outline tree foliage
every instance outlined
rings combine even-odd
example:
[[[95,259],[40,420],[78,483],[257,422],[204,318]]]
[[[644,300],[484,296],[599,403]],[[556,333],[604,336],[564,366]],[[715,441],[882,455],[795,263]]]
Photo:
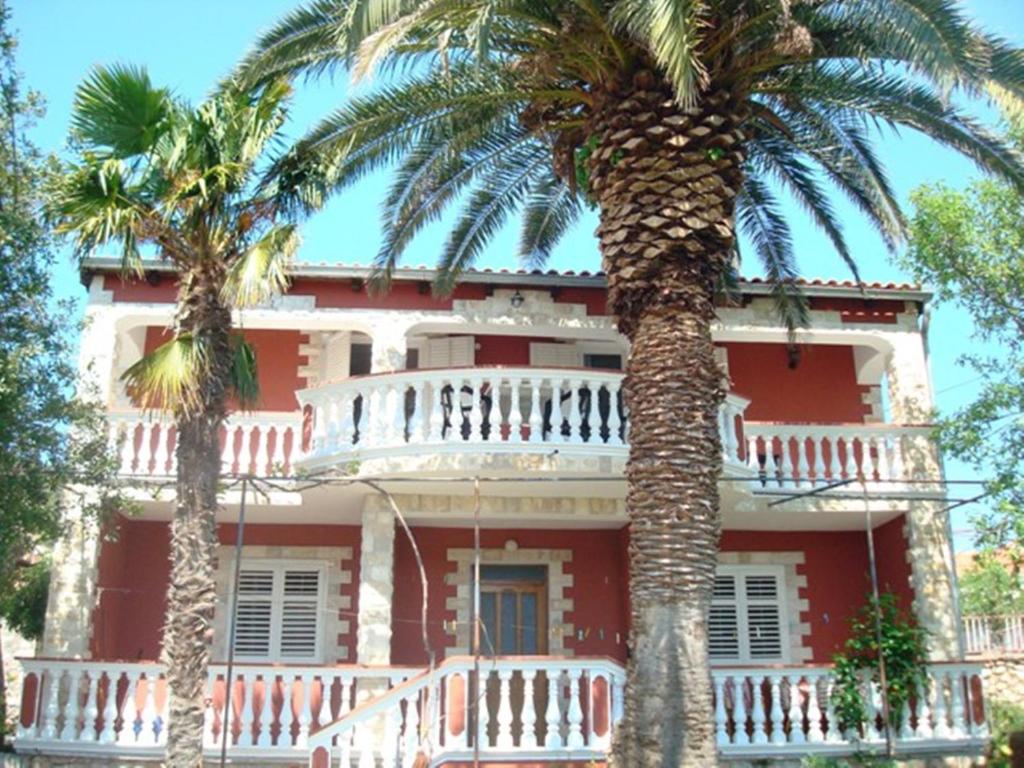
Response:
[[[910,226],[911,239],[903,262],[916,278],[934,288],[938,302],[962,308],[972,320],[977,347],[961,355],[958,361],[981,382],[981,391],[971,403],[938,420],[939,435],[946,451],[972,465],[988,481],[985,511],[974,517],[981,547],[1006,550],[1019,568],[1024,537],[1024,195],[1013,186],[991,179],[982,179],[960,189],[942,184],[921,187],[912,194],[914,210]],[[1024,146],[1024,118],[1014,118],[1009,137],[1019,147]]]
[[[983,616],[994,616],[1024,613],[1024,584],[1018,567],[1006,558],[1000,558],[997,553],[983,550],[969,569],[958,574],[962,613],[966,615]]]
[[[108,448],[106,427],[99,410],[78,387],[75,310],[69,303],[56,301],[49,280],[55,264],[55,239],[42,214],[46,183],[57,165],[28,141],[26,132],[44,113],[40,94],[24,88],[15,64],[16,39],[9,27],[9,9],[0,2],[0,274],[0,500],[0,595],[0,615],[37,632],[39,618],[17,620],[10,609],[21,616],[24,602],[11,595],[22,586],[38,594],[38,580],[21,574],[60,533],[68,503],[81,504],[95,514],[118,503],[114,458]],[[86,498],[81,489],[91,486],[103,490]]]

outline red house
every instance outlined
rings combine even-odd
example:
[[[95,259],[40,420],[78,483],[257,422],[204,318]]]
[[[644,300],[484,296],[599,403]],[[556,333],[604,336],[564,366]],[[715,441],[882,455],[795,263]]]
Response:
[[[302,265],[287,295],[237,319],[258,354],[262,399],[257,410],[231,416],[222,441],[224,482],[207,737],[211,760],[225,740],[233,764],[410,765],[420,752],[434,765],[466,763],[477,749],[484,763],[536,765],[604,760],[620,713],[628,630],[628,536],[623,469],[629,446],[629,417],[620,398],[627,345],[606,313],[602,275],[479,271],[465,275],[450,299],[432,297],[428,269],[401,269],[390,295],[369,296],[363,267]],[[867,599],[872,548],[880,586],[894,593],[930,633],[930,691],[900,715],[894,735],[901,754],[978,753],[987,734],[977,666],[963,662],[941,463],[927,423],[933,400],[920,318],[929,296],[914,286],[807,281],[812,323],[792,348],[774,314],[768,287],[756,280],[742,283],[742,300],[721,305],[714,335],[729,394],[721,410],[723,534],[710,621],[718,738],[724,759],[738,762],[880,749],[884,746],[878,687],[865,691],[876,716],[860,732],[841,731],[831,704],[830,660],[848,634],[848,620]],[[24,754],[94,756],[108,766],[159,759],[166,739],[166,688],[160,658],[175,470],[173,426],[134,408],[120,384],[120,373],[161,342],[172,316],[176,280],[156,264],[143,281],[123,282],[113,261],[96,259],[84,267],[90,298],[81,356],[110,410],[111,433],[142,512],[118,521],[114,538],[81,524],[57,552],[42,657],[23,661],[27,678],[16,748]],[[229,617],[238,611],[232,671],[227,675]],[[482,634],[475,649],[473,596],[478,585]],[[244,528],[239,527],[242,475],[247,476]],[[419,570],[414,540],[426,577],[426,624]],[[410,528],[397,525],[392,499]],[[239,589],[232,592],[238,551]]]

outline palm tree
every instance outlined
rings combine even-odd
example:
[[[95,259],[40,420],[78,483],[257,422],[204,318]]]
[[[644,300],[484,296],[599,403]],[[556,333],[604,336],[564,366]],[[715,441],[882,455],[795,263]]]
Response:
[[[272,82],[256,91],[221,90],[195,109],[152,84],[145,72],[127,66],[96,69],[79,87],[73,109],[72,134],[80,150],[78,159],[55,185],[51,209],[60,231],[71,235],[81,257],[110,244],[118,245],[126,271],[141,271],[143,252],[158,256],[175,267],[179,282],[173,337],[125,373],[130,392],[146,407],[172,411],[177,429],[177,499],[171,531],[171,573],[163,647],[171,696],[167,764],[179,768],[202,766],[202,740],[210,633],[215,603],[214,570],[220,461],[219,434],[233,397],[244,404],[257,397],[253,350],[232,332],[232,308],[258,303],[286,286],[286,270],[299,240],[293,224],[279,222],[279,206],[255,181],[285,118],[290,89],[285,82]]]
[[[439,291],[448,290],[512,214],[522,213],[520,257],[539,266],[589,203],[600,210],[599,238],[612,312],[631,345],[625,388],[631,417],[627,504],[630,521],[631,657],[617,757],[625,766],[716,764],[706,628],[720,529],[718,482],[721,467],[716,415],[724,394],[710,339],[715,288],[731,268],[739,225],[773,283],[780,311],[791,328],[804,320],[789,229],[777,195],[795,198],[851,267],[855,265],[830,196],[837,190],[867,216],[891,247],[897,247],[906,229],[903,214],[875,151],[873,126],[910,127],[964,154],[983,168],[1024,188],[1021,158],[950,100],[991,96],[1013,103],[1024,94],[1024,52],[973,27],[952,0],[317,0],[291,12],[261,39],[235,75],[240,82],[348,70],[356,81],[382,69],[389,79],[350,100],[312,129],[275,168],[292,205],[315,209],[326,196],[381,168],[395,174],[383,207],[384,244],[376,259],[378,282],[385,285],[409,240],[452,205],[459,207],[440,259]]]

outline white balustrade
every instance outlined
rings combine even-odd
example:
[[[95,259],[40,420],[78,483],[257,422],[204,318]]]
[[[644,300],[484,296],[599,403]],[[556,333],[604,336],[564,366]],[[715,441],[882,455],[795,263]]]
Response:
[[[821,486],[846,480],[889,483],[907,481],[906,470],[908,453],[928,439],[929,428],[871,424],[829,425],[806,424],[802,425],[748,421],[742,425],[746,444],[745,459],[748,468],[761,476],[765,485],[782,487]]]
[[[17,737],[18,748],[65,754],[114,754],[129,748],[132,754],[161,754],[165,748],[169,699],[164,668],[159,664],[22,659],[26,682],[26,708]],[[314,716],[321,727],[342,717],[354,707],[356,679],[380,680],[386,684],[405,679],[419,670],[406,668],[324,667],[279,667],[239,665],[234,668],[234,708],[227,705],[224,665],[210,667],[204,748],[211,753],[219,753],[223,728],[230,723],[238,734],[228,739],[230,754],[253,755],[285,751],[294,756],[305,757],[306,747],[293,743],[293,723],[301,740]]]
[[[286,476],[292,474],[296,464],[303,456],[303,418],[300,412],[256,412],[232,416],[221,430],[221,470],[226,475],[251,473],[260,476]],[[108,415],[110,441],[118,450],[121,473],[125,475],[157,477],[172,476],[176,469],[176,431],[171,416],[138,412],[113,412]]]
[[[328,751],[333,766],[411,766],[420,753],[457,762],[472,754],[477,733],[481,754],[495,760],[603,760],[612,744],[612,730],[622,717],[624,669],[611,660],[538,657],[483,659],[479,685],[470,658],[455,656],[434,669],[239,665],[235,671],[234,707],[227,707],[224,666],[211,667],[205,748],[210,755],[218,753],[224,727],[231,727],[228,753],[240,759],[279,755],[299,762],[319,748]],[[86,755],[159,755],[165,747],[168,699],[166,674],[160,665],[111,662],[25,660],[26,704],[15,747],[43,753]],[[828,667],[799,666],[764,669],[713,668],[715,736],[722,753],[740,757],[854,753],[868,744],[880,745],[885,736],[878,687],[865,685],[867,710],[874,723],[842,724],[836,720],[833,681]],[[890,727],[901,754],[948,744],[957,749],[980,749],[989,733],[981,695],[981,667],[975,664],[937,664],[928,668],[928,687],[895,714]],[[356,682],[362,678],[392,687],[357,707]]]
[[[311,461],[336,459],[340,453],[359,458],[394,454],[395,449],[416,452],[432,450],[465,450],[471,445],[481,446],[477,450],[537,450],[538,444],[556,443],[559,451],[606,449],[624,456],[628,437],[628,418],[623,401],[623,374],[604,370],[525,368],[426,369],[356,377],[296,392],[301,405],[313,411]],[[747,400],[730,394],[721,408],[719,422],[724,460],[731,465],[743,465],[739,428]]]
[[[880,686],[865,679],[862,694],[868,719],[857,727],[838,723],[832,699],[834,689],[829,669],[822,667],[782,667],[765,674],[750,670],[712,669],[715,698],[715,728],[720,749],[727,755],[813,754],[821,744],[834,754],[838,746],[846,744],[851,752],[857,751],[862,743],[880,743],[884,738]],[[987,728],[981,697],[981,666],[969,664],[937,664],[928,669],[928,689],[906,705],[894,718],[892,727],[899,751],[910,753],[923,742],[944,741],[980,745]],[[749,711],[744,695],[746,689],[752,699]]]
[[[980,616],[964,616],[963,625],[966,642],[966,653],[970,655],[987,655],[994,656],[1024,652],[1024,615],[1014,615]]]

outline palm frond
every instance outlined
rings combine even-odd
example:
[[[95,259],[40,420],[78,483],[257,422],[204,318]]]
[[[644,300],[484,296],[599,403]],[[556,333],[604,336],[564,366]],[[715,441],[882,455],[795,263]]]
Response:
[[[232,359],[230,371],[230,387],[240,407],[244,410],[252,409],[259,403],[260,395],[257,361],[255,350],[240,334],[232,334],[230,339]]]
[[[301,241],[295,224],[273,226],[253,243],[231,264],[222,291],[222,296],[226,302],[240,308],[256,306],[286,291],[289,284],[289,271]]]
[[[129,396],[143,409],[148,411],[159,410],[173,412],[191,413],[200,409],[202,399],[200,389],[209,368],[209,356],[204,344],[191,334],[182,333],[169,340],[128,368],[122,376]]]
[[[77,90],[72,108],[71,125],[74,136],[91,150],[123,158],[143,154],[150,150],[168,126],[174,112],[174,104],[167,90],[153,86],[147,73],[143,69],[122,65],[115,65],[108,67],[96,67]]]
[[[743,233],[750,239],[770,285],[777,313],[781,321],[790,332],[792,340],[796,329],[809,325],[809,313],[806,299],[797,282],[799,275],[794,256],[791,232],[777,200],[766,185],[759,178],[748,178],[736,202],[737,221]]]
[[[519,245],[519,257],[528,269],[541,268],[547,261],[556,244],[578,219],[582,210],[578,194],[552,173],[548,172],[540,176],[532,187],[524,209]]]

